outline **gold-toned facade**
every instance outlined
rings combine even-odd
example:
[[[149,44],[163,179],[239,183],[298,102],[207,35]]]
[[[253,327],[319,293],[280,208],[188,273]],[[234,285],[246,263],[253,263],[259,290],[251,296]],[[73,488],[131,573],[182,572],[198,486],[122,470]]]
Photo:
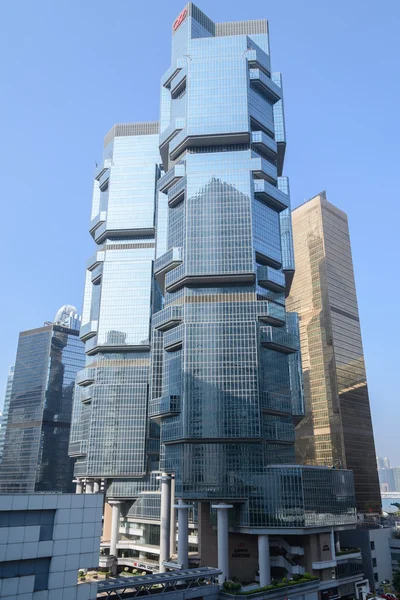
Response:
[[[298,463],[341,467],[353,470],[358,511],[378,510],[381,503],[376,465],[374,441],[355,285],[347,215],[326,200],[324,192],[292,211],[294,247],[296,270],[287,306],[288,310],[298,312],[300,319],[300,330],[306,413],[304,420],[299,423],[296,430],[296,450]]]

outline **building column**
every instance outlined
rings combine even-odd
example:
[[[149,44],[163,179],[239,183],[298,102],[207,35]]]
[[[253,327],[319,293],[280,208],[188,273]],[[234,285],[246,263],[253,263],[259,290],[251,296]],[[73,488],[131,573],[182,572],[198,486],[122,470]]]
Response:
[[[89,479],[90,480],[86,480],[85,491],[86,494],[89,494],[93,493],[93,481]]]
[[[330,535],[330,539],[331,543],[330,542],[331,548],[331,554],[332,560],[334,560],[336,559],[335,546],[335,533],[333,528],[332,527]]]
[[[117,557],[117,546],[119,530],[120,520],[120,511],[121,501],[111,501],[111,499],[108,503],[112,508],[111,532],[110,541],[110,555]]]
[[[212,508],[217,509],[217,529],[218,551],[218,569],[222,571],[221,575],[219,575],[219,582],[221,586],[229,577],[229,550],[228,517],[228,509],[233,508],[233,505],[223,504],[225,503],[220,503],[217,505],[212,505]]]
[[[270,564],[269,537],[269,536],[265,534],[261,534],[263,535],[258,535],[258,552],[259,568],[260,586],[263,587],[271,584]]]
[[[171,482],[171,501],[170,524],[170,552],[169,550],[170,557],[176,553],[176,519],[175,496],[175,477],[172,477]]]
[[[169,557],[170,539],[170,524],[171,502],[171,476],[166,473],[162,473],[161,478],[161,503],[160,526],[160,547],[159,570],[160,573],[165,572],[166,568],[163,564],[164,561],[168,561]]]
[[[188,544],[188,510],[191,506],[187,504],[180,498],[175,506],[178,512],[178,558],[177,560],[178,564],[182,565],[182,569],[188,569],[189,565],[189,560],[188,553],[189,555]]]
[[[95,479],[94,482],[94,493],[98,493],[100,492],[101,480],[99,479]]]
[[[81,479],[77,479],[76,482],[76,494],[82,494],[83,490],[83,484]]]
[[[339,532],[337,531],[335,531],[335,549],[336,553],[339,553],[341,550],[340,539]]]

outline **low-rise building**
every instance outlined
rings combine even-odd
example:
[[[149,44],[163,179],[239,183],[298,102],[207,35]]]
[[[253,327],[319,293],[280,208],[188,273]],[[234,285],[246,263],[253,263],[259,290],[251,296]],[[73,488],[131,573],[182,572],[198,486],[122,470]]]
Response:
[[[36,494],[0,495],[0,598],[10,600],[94,600],[97,595],[97,583],[78,583],[78,570],[97,566],[98,562],[102,521],[103,499],[102,494],[45,494]]]
[[[391,546],[393,531],[391,527],[382,527],[376,524],[371,524],[363,522],[356,529],[341,532],[340,539],[342,545],[358,547],[361,551],[364,575],[369,581],[371,589],[376,590],[380,588],[383,581],[392,579],[392,567]],[[397,550],[400,554],[400,543]]]

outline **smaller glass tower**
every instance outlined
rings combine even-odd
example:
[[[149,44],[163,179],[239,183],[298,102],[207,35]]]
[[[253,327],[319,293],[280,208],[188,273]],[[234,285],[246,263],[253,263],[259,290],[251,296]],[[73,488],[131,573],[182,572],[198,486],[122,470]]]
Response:
[[[4,431],[3,452],[0,470],[0,493],[65,492],[73,492],[73,462],[68,456],[68,445],[71,421],[74,384],[77,371],[84,366],[84,345],[79,339],[79,330],[65,325],[80,325],[76,308],[66,305],[59,310],[54,322],[39,328],[20,332],[13,380],[9,395],[9,404],[7,425]]]
[[[10,366],[9,373],[7,379],[7,383],[5,396],[2,415],[1,421],[0,434],[0,464],[2,456],[4,445],[5,433],[7,425],[9,406],[14,375],[14,366]]]

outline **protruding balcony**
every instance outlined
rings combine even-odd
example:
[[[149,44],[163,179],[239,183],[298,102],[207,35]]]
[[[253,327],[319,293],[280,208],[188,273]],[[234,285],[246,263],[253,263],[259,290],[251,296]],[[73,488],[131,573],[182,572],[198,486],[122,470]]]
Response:
[[[285,291],[285,277],[283,273],[272,268],[271,267],[262,265],[257,267],[257,280],[259,285],[264,288],[269,289],[276,292],[281,292]]]
[[[164,87],[169,88],[173,79],[180,70],[186,65],[187,59],[185,58],[178,58],[175,65],[172,65],[164,74],[161,79],[161,83]]]
[[[182,164],[177,164],[173,167],[159,179],[158,183],[158,187],[159,191],[166,194],[171,187],[181,178],[185,176],[185,163],[180,163]]]
[[[279,421],[271,421],[265,423],[264,426],[263,431],[265,439],[278,443],[289,444],[294,443],[295,439],[295,429],[293,424],[289,423],[283,423]]]
[[[255,302],[256,308],[257,316],[260,321],[265,322],[272,325],[281,326],[285,324],[286,315],[284,306],[266,300]]]
[[[191,284],[196,285],[212,284],[229,283],[249,283],[254,282],[254,272],[209,273],[199,274],[191,274],[185,273],[185,264],[183,263],[166,274],[165,279],[165,287],[166,291],[171,292],[185,285]]]
[[[103,173],[99,179],[99,187],[101,191],[105,191],[107,189],[109,182],[110,173],[110,169],[106,169]]]
[[[173,119],[169,126],[160,134],[159,138],[160,150],[162,149],[164,145],[168,143],[175,135],[184,128],[185,124],[185,119],[181,117]]]
[[[96,243],[99,244],[107,238],[106,223],[102,222],[94,231],[92,235]]]
[[[171,81],[170,86],[171,97],[176,98],[184,89],[186,85],[187,67],[185,66],[179,71]]]
[[[174,247],[155,260],[154,267],[154,274],[157,276],[164,275],[169,271],[173,269],[182,263],[183,257],[183,249],[180,247]]]
[[[284,193],[264,179],[254,179],[254,192],[256,197],[275,210],[280,212],[288,208],[289,204],[289,197]]]
[[[102,277],[103,271],[103,263],[101,263],[91,271],[91,280],[94,285],[96,285],[100,283]]]
[[[97,334],[98,326],[98,320],[94,320],[87,323],[80,328],[80,340],[85,341],[89,339]]]
[[[76,380],[76,384],[80,386],[86,386],[91,384],[95,382],[94,373],[94,369],[89,367],[86,367],[77,373]]]
[[[291,397],[286,395],[278,394],[271,392],[260,392],[261,409],[268,413],[272,414],[283,415],[291,414],[292,410]]]
[[[167,291],[173,291],[179,287],[179,283],[184,277],[184,264],[182,263],[176,268],[167,273],[165,279],[165,286]]]
[[[180,325],[166,332],[163,337],[163,342],[164,350],[168,352],[172,352],[177,350],[182,347],[183,342],[184,330],[184,325]]]
[[[97,166],[94,175],[95,180],[100,180],[100,179],[106,170],[110,168],[112,164],[112,160],[111,158],[107,158],[102,161],[100,165]]]
[[[178,325],[182,322],[183,316],[183,305],[171,305],[158,312],[153,315],[152,319],[152,323],[155,328],[161,331],[166,331]]]
[[[93,386],[91,385],[86,386],[81,392],[80,397],[82,403],[85,404],[90,404],[92,400],[93,390]]]
[[[271,70],[270,63],[270,57],[262,50],[260,48],[256,49],[249,49],[245,54],[250,68],[260,68],[266,71],[270,74]]]
[[[180,413],[181,405],[181,399],[179,395],[168,395],[155,399],[151,399],[149,402],[149,417],[154,419],[169,416],[174,416]]]
[[[105,254],[104,250],[99,250],[94,253],[88,260],[86,264],[87,271],[88,270],[92,270],[97,266],[103,262],[105,258]]]
[[[98,227],[106,221],[107,213],[106,211],[101,211],[91,220],[90,225],[89,231],[93,238],[95,237],[95,232]]]
[[[291,354],[299,350],[299,339],[297,335],[287,332],[285,329],[268,326],[262,326],[260,329],[260,338],[263,346],[276,351],[286,354]]]
[[[168,190],[168,203],[170,208],[174,208],[176,206],[182,201],[183,201],[185,196],[186,186],[187,181],[186,176],[182,178]]]
[[[175,160],[179,155],[186,147],[188,143],[187,130],[186,128],[183,128],[181,132],[172,139],[169,147],[169,151],[171,160]]]
[[[76,458],[78,457],[82,457],[86,456],[87,452],[86,447],[86,441],[78,441],[74,442],[70,442],[68,449],[68,452],[69,456]]]
[[[100,343],[97,334],[86,341],[85,349],[86,355],[94,355],[100,352],[109,352],[113,353],[126,352],[150,352],[150,341],[143,341],[139,344],[123,343],[123,341],[119,342],[118,340],[112,341],[105,343]]]
[[[182,131],[171,140],[169,147],[170,160],[176,160],[179,156],[188,147],[201,147],[213,145],[220,145],[230,144],[249,143],[249,132],[247,127],[245,131],[229,132],[229,133],[222,131],[205,135],[198,133],[189,133],[186,127]]]
[[[278,102],[282,97],[282,91],[264,72],[259,69],[250,68],[249,70],[250,82],[254,87],[266,95],[272,103]]]
[[[251,131],[251,142],[255,147],[272,156],[276,156],[277,152],[277,144],[275,140],[262,131]]]
[[[251,169],[254,176],[260,179],[266,179],[275,183],[277,182],[277,169],[275,165],[263,158],[251,158]]]

